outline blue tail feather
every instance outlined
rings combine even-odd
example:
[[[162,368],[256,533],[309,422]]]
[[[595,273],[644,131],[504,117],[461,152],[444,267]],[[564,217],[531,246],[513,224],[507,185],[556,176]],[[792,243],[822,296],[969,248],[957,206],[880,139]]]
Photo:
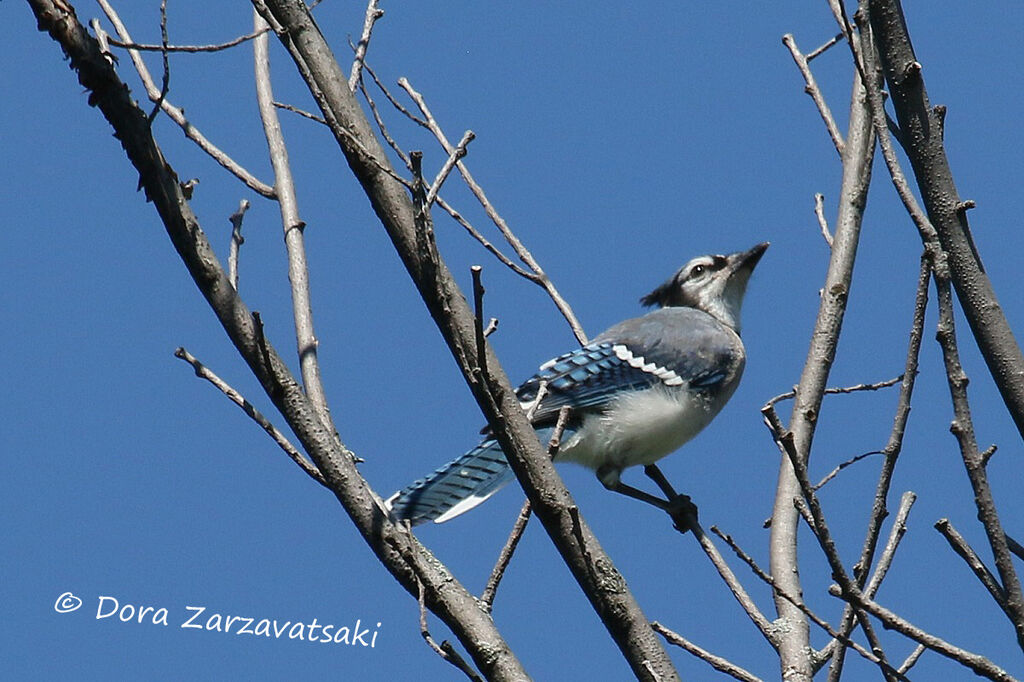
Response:
[[[431,521],[441,523],[457,516],[477,506],[514,479],[514,475],[497,441],[488,437],[475,448],[391,496],[386,503],[395,518],[409,521],[414,526]],[[537,428],[537,435],[545,446],[553,431],[552,427]]]
[[[494,439],[487,439],[472,450],[395,494],[386,502],[395,518],[409,520],[413,526],[429,521],[443,522],[468,510],[483,502],[514,478],[504,454]]]

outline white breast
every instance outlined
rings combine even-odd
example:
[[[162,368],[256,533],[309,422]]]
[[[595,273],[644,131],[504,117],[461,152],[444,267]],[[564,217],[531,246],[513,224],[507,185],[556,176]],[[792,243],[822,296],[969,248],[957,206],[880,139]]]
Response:
[[[712,419],[725,401],[711,401],[701,395],[684,390],[658,387],[652,389],[625,394],[601,413],[586,416],[578,431],[564,444],[558,455],[559,461],[572,461],[596,470],[602,467],[621,469],[631,466],[651,464],[677,449],[698,434]]]

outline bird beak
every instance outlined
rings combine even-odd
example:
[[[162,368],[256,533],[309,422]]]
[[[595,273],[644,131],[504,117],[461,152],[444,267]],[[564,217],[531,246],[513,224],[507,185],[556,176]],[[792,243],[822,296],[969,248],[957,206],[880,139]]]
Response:
[[[747,251],[734,253],[728,256],[729,263],[733,272],[745,271],[749,274],[755,267],[769,246],[770,242],[763,242],[756,245]]]

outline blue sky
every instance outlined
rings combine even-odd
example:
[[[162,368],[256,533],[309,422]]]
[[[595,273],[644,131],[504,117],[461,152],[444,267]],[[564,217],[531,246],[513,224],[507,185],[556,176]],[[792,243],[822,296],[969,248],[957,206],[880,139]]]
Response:
[[[377,563],[330,494],[304,476],[245,416],[171,354],[181,344],[269,413],[264,399],[185,272],[115,139],[23,2],[5,2],[2,11],[3,88],[0,199],[7,229],[0,270],[4,315],[0,498],[4,578],[0,583],[0,676],[10,679],[459,679],[419,638],[417,606]],[[841,172],[833,149],[780,37],[791,31],[806,52],[836,32],[825,2],[762,5],[491,3],[384,3],[368,59],[388,84],[405,75],[425,97],[452,139],[476,131],[467,161],[492,200],[559,286],[591,336],[640,310],[636,300],[692,256],[772,242],[750,285],[745,313],[746,375],[731,403],[704,433],[664,462],[663,470],[700,505],[702,522],[725,529],[764,566],[778,454],[757,412],[766,399],[793,386],[802,366],[828,256],[812,212],[814,192],[823,192],[831,221]],[[338,428],[374,488],[384,496],[472,446],[483,420],[389,243],[326,131],[302,118],[283,116],[306,232],[324,377]],[[961,194],[978,202],[971,216],[976,242],[1012,327],[1024,330],[1018,198],[1023,168],[1020,126],[1023,9],[1019,4],[936,2],[910,7],[910,28],[933,103],[947,105],[946,144]],[[907,489],[919,494],[905,539],[878,601],[937,633],[1024,676],[1012,630],[982,588],[930,525],[945,516],[980,550],[983,540],[954,438],[931,308],[914,408],[890,503]],[[606,492],[585,469],[560,469],[578,504],[650,616],[769,680],[778,676],[776,657],[745,618],[690,537],[679,537],[660,513]],[[530,526],[495,601],[496,622],[536,679],[626,679],[630,672],[538,525]],[[921,243],[878,164],[832,386],[878,381],[902,372]],[[162,116],[156,127],[165,154],[182,178],[199,177],[193,208],[225,259],[232,213],[242,197],[254,203],[245,221],[240,290],[284,355],[295,357],[278,209],[227,176]],[[271,178],[253,95],[250,47],[210,55],[173,57],[170,97],[207,136],[266,181]],[[539,289],[508,274],[452,224],[438,218],[439,247],[467,290],[470,264],[483,263],[488,313],[501,319],[493,343],[513,381],[574,344],[572,334]],[[1020,442],[962,322],[959,327],[980,445],[999,444],[989,470],[1006,529],[1024,537]],[[479,594],[522,498],[511,488],[465,517],[418,533],[469,589]],[[889,433],[896,392],[827,399],[812,456],[812,474],[822,475],[853,455],[882,448]],[[192,606],[222,615],[359,628],[374,647],[232,635],[182,627]],[[879,462],[869,457],[827,486],[821,496],[844,557],[851,562],[859,550]],[[249,5],[224,2],[213,18],[194,0],[170,2],[170,39],[176,43],[216,43],[251,30]],[[849,53],[840,45],[812,63],[844,130],[850,82]],[[808,534],[802,541],[806,598],[826,617],[836,617],[826,565]],[[362,27],[362,7],[330,0],[316,10],[321,27],[348,62],[345,38]],[[274,44],[276,98],[310,109],[314,107],[282,50]],[[120,9],[137,40],[159,41],[159,3],[132,2]],[[435,141],[388,114],[405,148],[423,149],[430,174],[444,161]],[[915,679],[970,679],[971,673],[927,652],[915,670]],[[143,623],[96,617],[101,596],[150,611]],[[482,229],[487,223],[466,192],[449,183],[446,197]],[[684,679],[714,679],[705,664],[673,652]],[[773,614],[768,590],[732,562],[767,614]],[[59,615],[53,605],[67,591],[83,600],[80,610]],[[876,674],[851,655],[850,680]],[[891,658],[901,660],[914,646],[892,639]],[[119,72],[143,98],[126,56]],[[97,16],[99,8],[79,1],[79,17]],[[159,608],[167,609],[168,626],[151,623]],[[434,638],[450,636],[432,620]]]

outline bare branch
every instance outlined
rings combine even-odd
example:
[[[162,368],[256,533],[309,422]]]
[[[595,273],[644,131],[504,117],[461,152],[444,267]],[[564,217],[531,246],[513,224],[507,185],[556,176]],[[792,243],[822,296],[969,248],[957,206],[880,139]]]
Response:
[[[159,95],[154,104],[154,107],[148,117],[150,124],[155,120],[169,91],[170,72],[168,51],[165,49],[169,41],[167,26],[167,0],[161,0],[160,8],[161,22],[160,20],[161,40],[161,48],[162,70],[162,83]]]
[[[732,540],[731,536],[725,535],[716,529],[712,528],[730,547],[739,558],[745,562],[755,575],[768,585],[780,598],[784,599],[811,621],[834,638],[838,639],[846,646],[850,647],[867,660],[879,666],[899,679],[905,679],[877,656],[846,636],[839,633],[830,626],[828,622],[816,615],[804,602],[801,598],[790,594],[778,586],[774,578],[766,573]]]
[[[301,109],[290,104],[274,101],[273,105],[278,108],[286,110],[326,126],[327,124],[325,119],[310,112]]]
[[[890,135],[889,122],[885,110],[881,84],[878,80],[881,73],[877,51],[868,25],[862,23],[861,27],[858,53],[863,56],[865,70],[872,75],[872,85],[866,89],[867,101],[870,108],[874,127],[891,180],[900,198],[918,230],[926,247],[933,251],[939,250],[939,242],[937,233],[930,220],[918,203],[902,169]]]
[[[903,495],[885,547],[879,557],[879,561],[864,591],[866,596],[873,598],[889,570],[897,548],[906,531],[906,523],[910,510],[916,499],[916,494],[908,490]],[[834,638],[822,650],[817,658],[823,664],[831,657],[832,661],[829,673],[829,682],[837,682],[841,677],[845,660],[844,647],[840,646],[841,639]],[[854,611],[852,606],[847,605],[841,618],[839,631],[843,638],[848,637],[852,631],[854,623]],[[863,583],[863,577],[858,574],[858,565],[855,565],[854,570],[859,585]]]
[[[935,281],[938,294],[939,321],[936,337],[942,349],[947,379],[954,410],[954,420],[949,428],[957,440],[968,477],[972,487],[979,520],[984,527],[1005,597],[1004,601],[997,600],[1012,624],[1019,644],[1024,648],[1024,596],[1006,539],[976,439],[967,394],[967,377],[960,362],[955,330],[952,296],[949,279],[936,272]]]
[[[985,657],[954,645],[921,629],[865,596],[858,591],[846,595],[839,586],[833,585],[828,589],[832,595],[843,599],[873,615],[884,623],[886,627],[897,631],[924,646],[963,665],[979,675],[1001,682],[1015,682],[1015,678]]]
[[[966,204],[960,200],[945,151],[941,116],[930,104],[918,62],[911,45],[903,12],[898,0],[871,0],[869,19],[879,45],[879,50],[905,149],[912,165],[921,195],[931,217],[943,250],[948,254],[951,278],[963,310],[993,379],[1020,434],[1024,436],[1024,367],[1024,357],[975,248],[967,217]],[[1024,604],[1014,606],[1019,626],[1019,640],[1024,644]],[[1018,590],[1009,590],[1012,602],[1017,600]]]
[[[872,563],[883,521],[888,514],[887,502],[892,479],[901,449],[910,412],[910,405],[918,369],[918,361],[923,335],[924,320],[927,308],[930,277],[929,259],[926,254],[922,255],[904,372],[902,376],[900,392],[889,438],[883,450],[885,457],[880,471],[861,554],[853,569],[858,585],[862,585]],[[834,650],[828,682],[836,682],[840,679],[844,662],[844,652],[842,648]],[[852,631],[854,621],[852,607],[846,607],[839,630],[846,636]]]
[[[1024,560],[1024,546],[1023,546],[1011,537],[1009,535],[1005,535],[1009,550],[1021,559]]]
[[[893,522],[887,542],[879,558],[878,563],[864,591],[866,596],[873,598],[885,577],[891,565],[896,550],[906,531],[906,524],[911,508],[917,497],[915,493],[908,491],[902,495],[900,504]]]
[[[464,163],[458,160],[457,166],[465,182],[491,219],[521,260],[536,275],[531,280],[543,287],[567,321],[581,345],[587,344],[587,338],[575,315],[531,253],[512,231],[491,203]],[[416,104],[425,118],[425,125],[435,136],[448,155],[453,154],[454,149],[431,113],[422,95],[414,89],[404,77],[397,82],[406,91]]]
[[[429,632],[427,621],[427,610],[424,599],[424,586],[419,582],[418,600],[419,608],[419,623],[421,635],[430,648],[444,660],[448,662],[464,673],[472,682],[484,682],[447,640],[438,645]]]
[[[824,212],[824,195],[820,193],[816,193],[814,211],[817,218],[822,235],[827,245],[831,249],[833,242],[833,238],[830,232]]]
[[[794,36],[790,34],[785,34],[782,39],[783,43],[787,48],[801,73],[805,81],[805,91],[813,100],[821,116],[841,160],[842,159],[845,147],[845,142],[828,105],[824,98],[809,66],[810,57],[804,56],[797,47]]]
[[[806,54],[806,60],[809,62],[826,51],[837,43],[845,38],[845,34],[841,32],[838,33],[819,47]]]
[[[223,43],[204,45],[158,45],[134,43],[110,38],[109,43],[121,48],[141,51],[199,53],[220,51],[234,47],[247,41],[252,40],[271,29],[268,27],[263,30],[244,35]]]
[[[900,673],[906,673],[914,666],[921,656],[927,649],[924,645],[919,644],[907,657],[898,669]]]
[[[487,250],[493,255],[503,264],[521,276],[532,281],[537,281],[537,275],[524,269],[520,266],[512,261],[488,240],[457,211],[453,208],[444,200],[439,195],[436,199],[437,204],[444,210]]]
[[[384,16],[384,10],[377,8],[378,0],[369,0],[365,15],[362,33],[359,41],[355,49],[355,55],[348,82],[350,90],[354,92],[359,81],[370,39],[373,28],[377,20]]]
[[[969,544],[963,537],[952,525],[948,519],[942,518],[933,525],[947,541],[951,547],[965,562],[1000,607],[1005,611],[1007,610],[1006,595],[996,578]]]
[[[770,406],[762,410],[766,422],[780,448],[789,459],[793,472],[802,494],[802,499],[794,497],[793,502],[798,505],[805,505],[812,519],[811,529],[829,564],[833,577],[845,593],[856,591],[859,595],[859,589],[849,577],[833,540],[822,509],[809,480],[805,459],[801,457],[795,445],[792,431],[786,431],[775,413],[774,408]],[[855,610],[855,615],[861,628],[866,636],[887,680],[894,679],[894,670],[888,663],[873,627],[863,612]]]
[[[485,289],[482,283],[482,266],[475,265],[471,267],[471,272],[473,289],[474,311],[474,327],[477,353],[479,358],[486,358],[485,348],[486,342],[486,337],[484,333],[483,314],[483,301]],[[486,362],[481,362],[480,368],[482,375],[487,376],[487,367]]]
[[[369,547],[406,590],[416,596],[418,580],[429,590],[427,605],[452,629],[491,679],[520,680],[527,675],[490,618],[478,607],[474,598],[443,565],[407,532],[391,521],[381,499],[374,494],[356,468],[350,452],[323,425],[305,395],[272,345],[263,339],[250,312],[233,287],[182,191],[176,174],[157,145],[144,112],[132,101],[128,87],[121,81],[97,43],[83,28],[66,0],[28,0],[40,27],[59,43],[81,83],[90,92],[89,100],[111,125],[129,160],[139,173],[146,198],[153,203],[174,246],[196,284],[240,354],[314,462]]]
[[[258,410],[236,390],[229,385],[185,349],[180,346],[175,352],[175,356],[183,360],[192,366],[197,376],[208,381],[221,391],[263,429],[267,432],[284,452],[311,477],[326,487],[330,487],[321,473],[287,438],[282,432],[278,429]]]
[[[367,73],[369,73],[372,79],[378,88],[386,97],[393,107],[413,122],[422,127],[430,129],[428,123],[414,114],[392,95],[390,91],[376,75],[374,71],[369,65],[364,63],[363,69]]]
[[[851,96],[849,133],[842,149],[843,174],[838,203],[839,207],[829,265],[809,350],[797,389],[790,424],[795,449],[801,462],[807,461],[830,369],[834,359],[850,290],[862,218],[871,176],[874,141],[871,119],[863,103],[864,86],[858,72],[854,78]],[[798,571],[793,569],[800,564],[797,549],[798,514],[792,502],[802,493],[789,457],[784,454],[781,463],[771,525],[770,548],[772,577],[783,593],[799,595],[802,589]],[[809,629],[804,614],[787,600],[777,596],[775,602],[779,616],[789,630],[780,647],[781,668],[792,682],[810,682],[813,675]]]
[[[845,387],[829,387],[824,389],[823,394],[826,395],[847,394],[865,391],[875,391],[895,385],[903,380],[903,374],[901,376],[868,384],[863,383]],[[796,390],[792,390],[775,396],[769,399],[763,407],[773,406],[778,403],[785,400],[792,399],[796,396]]]
[[[530,502],[527,498],[523,504],[502,550],[488,580],[480,599],[487,609],[491,611],[498,586],[508,566],[525,529],[531,515],[531,507]]]
[[[881,451],[872,451],[857,455],[843,462],[838,465],[821,479],[818,483],[813,486],[813,490],[817,491],[838,475],[844,469],[870,456],[885,454]]]
[[[274,188],[258,179],[210,141],[185,117],[184,111],[168,102],[165,97],[161,100],[161,90],[157,88],[138,50],[129,49],[129,54],[150,99],[155,102],[160,101],[164,112],[183,130],[184,134],[219,164],[260,195],[269,198],[274,198]],[[119,16],[107,0],[96,0],[124,43],[132,43],[131,37]]]
[[[495,565],[481,598],[481,601],[489,611],[492,607],[495,594],[498,586],[521,538],[531,515],[531,502],[527,499],[524,503]],[[564,431],[567,425],[571,410],[569,406],[563,406],[559,411],[555,427],[547,445],[547,450],[549,457],[554,458],[558,451]],[[531,409],[535,410],[539,404],[543,394],[546,390],[546,382],[542,382],[538,391],[537,397]]]
[[[766,618],[718,551],[714,544],[707,536],[699,524],[693,523],[691,528],[702,549],[708,557],[744,611],[768,642],[777,649],[779,637],[775,625]],[[722,533],[717,527],[712,526],[711,531],[717,535],[731,547],[735,552],[739,553],[739,548],[730,536]]]
[[[436,198],[441,186],[454,168],[456,163],[466,156],[468,143],[475,139],[475,135],[472,131],[467,130],[457,145],[452,151],[430,187],[426,197],[426,202],[428,206],[432,204]]]
[[[245,241],[241,232],[244,215],[250,206],[250,202],[244,198],[240,202],[238,210],[228,218],[233,226],[229,250],[228,267],[228,274],[230,282],[237,292],[239,283],[239,272],[238,268],[239,252],[241,246]]]
[[[315,336],[309,278],[304,236],[305,223],[301,218],[287,149],[274,101],[271,81],[267,32],[270,27],[260,14],[253,10],[254,31],[261,34],[253,41],[253,53],[257,101],[275,179],[274,188],[279,206],[288,260],[288,271],[292,300],[292,308],[299,364],[305,392],[325,426],[333,432],[336,428],[331,417],[322,380],[318,356],[318,342]]]
[[[679,634],[656,621],[651,621],[652,628],[664,637],[670,643],[683,649],[712,666],[716,670],[744,682],[762,682],[760,678],[722,657],[713,654],[691,642]]]

